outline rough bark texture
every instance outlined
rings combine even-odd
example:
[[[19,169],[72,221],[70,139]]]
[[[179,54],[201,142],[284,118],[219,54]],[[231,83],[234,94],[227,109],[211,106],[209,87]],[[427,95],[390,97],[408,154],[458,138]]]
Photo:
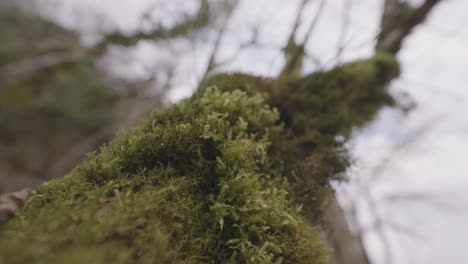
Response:
[[[8,193],[0,195],[0,225],[5,223],[11,218],[15,216],[24,205],[29,198],[32,190],[29,188],[27,188],[16,192]]]
[[[323,233],[323,239],[333,250],[331,257],[331,264],[362,264],[371,263],[368,256],[361,237],[351,231],[349,224],[346,220],[346,216],[344,211],[336,199],[331,199],[330,203],[326,211],[325,218],[329,220],[334,219],[328,222],[329,226],[327,227],[327,231]]]
[[[384,7],[381,22],[381,30],[378,37],[376,49],[380,51],[384,51],[393,53],[397,53],[401,49],[403,40],[410,35],[414,28],[425,21],[426,18],[432,9],[439,3],[444,0],[426,0],[420,7],[413,7],[409,4],[399,0],[386,0],[384,3]]]

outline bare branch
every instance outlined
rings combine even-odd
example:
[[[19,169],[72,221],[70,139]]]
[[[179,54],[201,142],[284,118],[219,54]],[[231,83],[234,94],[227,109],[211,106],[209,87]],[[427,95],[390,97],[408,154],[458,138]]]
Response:
[[[438,123],[438,121],[443,119],[443,115],[439,116],[426,122],[414,130],[400,142],[394,146],[390,153],[379,162],[374,168],[370,174],[371,178],[365,184],[368,185],[382,177],[383,173],[388,167],[396,156],[402,151],[407,148],[413,144],[417,143],[426,133]]]
[[[326,62],[324,67],[329,67],[340,63],[342,55],[345,49],[350,47],[349,46],[351,41],[351,39],[347,39],[350,24],[350,20],[351,16],[350,16],[352,5],[352,1],[350,0],[345,0],[345,3],[343,8],[342,19],[342,23],[338,41],[337,42],[337,49],[336,53],[331,59]]]
[[[380,232],[384,228],[391,229],[391,230],[410,237],[413,238],[418,238],[418,239],[422,238],[422,235],[418,232],[414,231],[414,229],[405,225],[387,220],[385,223],[380,222],[378,223],[373,223],[373,225],[362,228],[365,233],[374,232]]]
[[[365,185],[361,190],[363,195],[365,196],[365,200],[374,218],[375,226],[376,227],[374,231],[379,238],[383,248],[384,253],[383,254],[385,264],[389,264],[393,263],[393,258],[390,241],[389,240],[386,233],[385,226],[384,226],[386,222],[384,217],[381,214],[379,207],[373,197],[370,189],[370,185]]]
[[[84,59],[83,56],[72,54],[68,52],[56,52],[54,53],[50,53],[40,56],[6,65],[0,68],[0,72],[1,76],[7,76],[9,80],[14,81],[21,81],[28,80],[40,74],[45,70],[67,64],[75,63],[80,62]]]
[[[391,194],[383,197],[384,201],[387,201],[391,203],[401,203],[406,205],[414,203],[418,203],[423,205],[427,205],[435,208],[439,210],[452,211],[464,210],[461,208],[459,208],[447,202],[447,198],[445,198],[432,194],[428,191],[424,193],[420,191],[415,193],[401,193]]]
[[[130,46],[135,45],[138,41],[143,40],[165,39],[185,34],[194,29],[201,28],[207,25],[210,20],[210,12],[209,5],[207,0],[201,0],[200,8],[195,16],[186,18],[185,20],[168,29],[159,26],[148,32],[143,32],[141,31],[129,36],[119,32],[115,32],[104,37],[102,41],[95,47],[93,51],[99,54],[106,50],[107,45],[116,44],[126,46]],[[143,20],[148,20],[149,13],[145,13],[143,16]]]
[[[276,51],[277,50],[281,49],[282,48],[275,45],[271,45],[264,43],[260,43],[258,40],[258,35],[259,31],[257,26],[253,26],[252,29],[252,35],[250,39],[240,44],[235,52],[234,52],[229,56],[217,62],[215,62],[215,64],[212,70],[217,68],[222,67],[234,61],[241,53],[250,48],[263,49],[261,50],[271,49]]]
[[[393,222],[385,222],[386,226],[394,231],[409,237],[414,238],[420,239],[423,238],[423,235],[418,232],[414,230],[414,228],[406,226],[405,225]]]
[[[350,23],[351,16],[350,16],[352,5],[352,1],[350,0],[346,0],[344,6],[342,16],[342,20],[341,31],[340,33],[337,47],[336,60],[339,63],[341,59],[342,54],[344,51],[346,47],[346,39],[348,34]]]
[[[325,6],[326,0],[320,0],[318,8],[311,22],[308,27],[303,40],[300,44],[296,44],[295,35],[301,19],[303,10],[308,1],[302,1],[300,8],[297,13],[295,23],[292,30],[286,46],[285,51],[287,59],[286,63],[281,72],[280,77],[294,76],[300,73],[302,66],[303,59],[305,55],[305,48],[320,18],[322,13]]]
[[[320,0],[319,5],[316,12],[314,17],[306,32],[303,42],[301,44],[302,47],[304,48],[307,44],[315,28],[319,21],[326,3],[326,0]]]
[[[218,55],[219,50],[221,46],[222,40],[225,34],[227,27],[238,4],[238,0],[232,7],[228,8],[227,13],[217,33],[217,35],[215,41],[213,45],[213,48],[209,58],[207,66],[200,80],[199,84],[201,84],[208,76],[217,65],[216,60],[216,58]]]
[[[439,3],[444,0],[427,0],[419,7],[415,8],[406,3],[399,0],[385,0],[381,22],[381,30],[379,34],[377,43],[376,50],[396,53],[400,50],[403,41],[412,31],[416,26],[424,22],[430,11]]]
[[[302,0],[301,4],[300,4],[296,14],[295,19],[293,26],[293,27],[289,36],[289,39],[294,39],[298,29],[301,23],[303,12],[306,6],[310,0]]]

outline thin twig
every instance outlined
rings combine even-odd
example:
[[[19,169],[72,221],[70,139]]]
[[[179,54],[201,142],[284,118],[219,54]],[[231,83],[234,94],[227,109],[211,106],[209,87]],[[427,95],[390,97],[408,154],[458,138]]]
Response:
[[[342,54],[344,51],[346,47],[346,39],[348,34],[350,23],[351,17],[350,15],[352,7],[352,1],[350,0],[345,0],[345,3],[343,8],[342,19],[341,31],[339,35],[338,43],[337,47],[336,60],[339,64],[340,63]]]
[[[238,5],[239,1],[237,1],[234,5],[234,6],[228,9],[225,17],[217,33],[217,35],[215,41],[213,45],[213,48],[209,58],[207,66],[203,75],[199,82],[200,85],[208,76],[216,66],[216,58],[218,55],[219,50],[221,46],[222,40],[225,34],[226,30],[235,10]]]
[[[301,45],[303,47],[305,47],[307,44],[313,32],[313,31],[318,23],[325,7],[326,1],[327,0],[320,0],[318,8],[312,21],[307,30],[303,41]]]

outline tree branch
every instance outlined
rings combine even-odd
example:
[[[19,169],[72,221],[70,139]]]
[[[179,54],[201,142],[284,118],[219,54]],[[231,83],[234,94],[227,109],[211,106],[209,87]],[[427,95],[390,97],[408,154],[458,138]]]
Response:
[[[30,59],[24,60],[6,65],[0,68],[0,75],[9,78],[4,78],[5,80],[16,81],[22,81],[31,79],[35,76],[40,75],[43,71],[66,64],[76,63],[83,61],[84,57],[66,52],[56,52],[54,53],[50,53]]]
[[[209,58],[207,66],[199,82],[200,85],[206,78],[207,78],[209,74],[216,66],[217,65],[216,60],[219,50],[220,47],[228,25],[237,6],[238,2],[236,2],[233,6],[228,8],[227,13],[218,31],[215,41],[213,45],[213,48]]]
[[[305,48],[320,18],[322,13],[325,6],[326,0],[320,0],[319,5],[314,17],[307,30],[303,41],[299,44],[296,43],[295,36],[297,30],[301,19],[304,8],[308,1],[302,1],[296,17],[295,23],[289,37],[288,42],[285,48],[285,52],[287,59],[286,63],[282,70],[280,74],[280,78],[299,75],[301,70],[302,66],[303,59],[305,55]]]
[[[409,35],[415,27],[425,21],[425,20],[428,15],[438,3],[442,2],[444,0],[427,0],[420,6],[415,8],[406,3],[399,0],[385,0],[381,22],[381,30],[377,40],[376,51],[384,51],[396,54],[401,48],[403,40]]]
[[[201,0],[200,8],[195,16],[190,17],[183,21],[168,29],[160,27],[160,26],[148,32],[141,32],[141,31],[129,36],[123,34],[119,32],[115,32],[104,37],[102,41],[94,48],[94,52],[101,53],[106,50],[107,45],[116,44],[124,46],[133,46],[141,40],[146,40],[165,39],[183,35],[194,29],[202,28],[208,24],[210,20],[210,10],[208,0]],[[143,19],[147,19],[148,14],[144,13]]]

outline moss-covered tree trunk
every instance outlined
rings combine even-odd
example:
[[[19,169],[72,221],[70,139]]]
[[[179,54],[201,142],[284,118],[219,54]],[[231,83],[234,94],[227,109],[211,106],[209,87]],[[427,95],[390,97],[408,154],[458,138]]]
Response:
[[[371,120],[381,106],[392,101],[386,90],[389,82],[400,73],[394,50],[378,49],[377,54],[371,58],[342,65],[328,72],[320,72],[301,78],[283,78],[268,80],[246,75],[219,75],[208,79],[192,97],[163,111],[156,111],[143,124],[105,146],[97,153],[93,153],[67,176],[44,184],[33,195],[19,215],[0,228],[0,263],[275,263],[328,263],[329,251],[318,235],[323,219],[324,204],[333,194],[329,181],[341,178],[349,163],[342,138],[348,138],[353,128]]]
[[[344,65],[325,73],[318,73],[293,82],[274,81],[239,75],[223,75],[210,79],[192,98],[163,111],[157,111],[139,127],[101,149],[100,153],[91,154],[85,162],[63,178],[46,183],[38,189],[19,216],[3,226],[0,232],[1,261],[5,263],[42,262],[46,263],[83,262],[92,260],[98,263],[116,262],[165,263],[327,263],[328,251],[317,235],[322,205],[331,192],[329,181],[338,177],[347,167],[347,158],[341,147],[343,143],[335,140],[337,135],[348,135],[354,125],[361,124],[372,117],[382,103],[388,100],[381,80],[390,81],[398,72],[397,64],[391,55],[380,54],[373,58]]]

